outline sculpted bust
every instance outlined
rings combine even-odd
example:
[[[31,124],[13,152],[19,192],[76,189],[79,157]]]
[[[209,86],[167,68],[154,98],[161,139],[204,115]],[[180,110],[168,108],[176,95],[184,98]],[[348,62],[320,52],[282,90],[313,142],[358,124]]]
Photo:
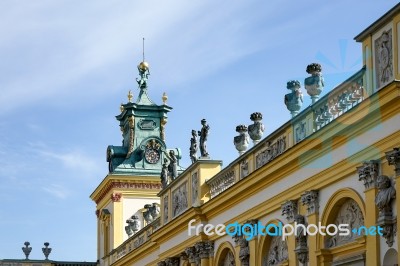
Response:
[[[392,210],[391,206],[391,202],[396,196],[396,191],[394,187],[392,185],[390,180],[388,176],[382,175],[378,177],[377,181],[377,185],[379,190],[377,194],[375,199],[375,203],[379,210],[380,214],[379,213],[380,216],[391,215]]]

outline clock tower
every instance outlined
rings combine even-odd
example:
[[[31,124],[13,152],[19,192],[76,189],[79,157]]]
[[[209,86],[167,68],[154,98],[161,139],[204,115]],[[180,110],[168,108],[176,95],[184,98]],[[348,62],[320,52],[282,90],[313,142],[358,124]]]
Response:
[[[107,146],[107,159],[109,172],[90,197],[97,203],[96,212],[98,219],[98,258],[101,265],[107,265],[110,252],[135,233],[147,225],[158,220],[160,199],[157,195],[161,189],[160,175],[163,165],[169,162],[177,175],[184,170],[178,163],[181,156],[181,149],[168,149],[165,142],[165,128],[167,121],[167,115],[172,109],[167,103],[167,97],[165,93],[162,97],[163,104],[159,105],[155,104],[148,96],[148,90],[149,64],[143,60],[138,66],[139,76],[136,80],[140,91],[136,101],[133,101],[133,96],[130,90],[128,96],[128,102],[120,105],[120,114],[116,116],[122,133],[122,146]]]

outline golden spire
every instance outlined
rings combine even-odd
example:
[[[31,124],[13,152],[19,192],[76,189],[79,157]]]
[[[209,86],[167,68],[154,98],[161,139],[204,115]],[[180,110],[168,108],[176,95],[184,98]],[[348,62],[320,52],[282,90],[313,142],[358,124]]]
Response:
[[[123,102],[122,104],[121,102],[120,109],[121,114],[124,110]]]
[[[127,96],[128,100],[128,102],[132,102],[131,101],[133,97],[133,95],[130,89],[129,92]]]
[[[166,105],[168,99],[168,95],[167,97],[166,92],[164,92],[162,98],[163,104]]]

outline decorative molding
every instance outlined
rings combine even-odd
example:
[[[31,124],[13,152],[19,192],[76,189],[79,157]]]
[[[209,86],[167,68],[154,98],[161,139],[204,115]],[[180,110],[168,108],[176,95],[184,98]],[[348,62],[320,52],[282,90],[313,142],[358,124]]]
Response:
[[[148,119],[140,119],[140,121],[138,123],[138,127],[143,130],[152,130],[156,128],[156,122],[154,120]]]
[[[305,217],[302,215],[298,214],[296,215],[295,216],[295,221],[297,225],[303,225],[301,226],[297,226],[296,229],[295,235],[296,245],[296,249],[294,250],[297,256],[297,260],[303,264],[307,263],[309,258],[308,255],[307,237],[307,233],[306,229],[307,225],[305,221]]]
[[[155,183],[136,182],[120,181],[111,181],[111,182],[101,189],[101,190],[94,199],[97,205],[110,191],[111,190],[116,188],[119,189],[133,189],[154,190],[160,190],[161,188],[161,183],[159,182]]]
[[[375,61],[376,85],[376,89],[378,89],[385,85],[390,81],[393,80],[393,60],[392,37],[392,29],[387,30],[389,31],[384,31],[380,37],[375,40]]]
[[[307,123],[305,121],[301,121],[298,125],[295,130],[295,142],[297,143],[306,138],[307,134]]]
[[[287,242],[282,240],[281,236],[273,236],[271,240],[269,249],[266,254],[266,255],[263,259],[262,265],[265,266],[277,266],[283,264],[281,263],[288,260],[288,251]]]
[[[298,212],[297,200],[289,200],[287,201],[281,205],[282,215],[283,216],[286,218],[289,223],[295,222],[294,221],[295,216]]]
[[[256,169],[257,169],[261,167],[275,158],[281,154],[286,150],[286,137],[287,136],[283,135],[279,137],[271,144],[272,143],[268,141],[266,144],[267,145],[267,149],[256,155]]]
[[[365,190],[376,187],[376,183],[379,171],[379,162],[376,160],[372,160],[370,161],[365,161],[362,166],[357,167],[357,171],[359,176],[359,181],[363,181],[365,188]]]
[[[243,236],[239,239],[239,243],[238,241],[240,247],[239,254],[239,258],[241,262],[241,266],[249,266],[250,256],[250,252],[248,242]]]
[[[179,257],[168,257],[170,258],[166,258],[165,262],[165,266],[179,266],[180,262],[180,261]]]
[[[229,250],[226,254],[223,260],[223,262],[222,266],[235,266],[235,259],[233,254],[231,250]]]
[[[134,150],[134,134],[135,136],[134,119],[135,119],[134,116],[130,116],[129,118],[128,116],[129,132],[130,130],[129,137],[129,145],[128,152],[126,156],[126,158],[129,158],[133,152]]]
[[[215,176],[207,182],[210,187],[210,192],[211,198],[213,198],[235,184],[235,171],[232,169],[231,169],[223,174],[219,174]]]
[[[163,209],[164,211],[163,212],[164,216],[163,221],[164,224],[168,222],[169,220],[169,197],[167,194],[164,198],[163,205],[164,203]]]
[[[166,118],[162,118],[160,121],[160,136],[161,140],[165,142],[165,126],[167,122],[167,119]]]
[[[309,191],[305,191],[304,194],[301,195],[301,199],[302,205],[307,205],[307,214],[309,215],[314,214],[319,212],[319,194],[318,190],[311,190]]]
[[[188,196],[187,189],[187,182],[185,182],[182,184],[176,189],[172,192],[172,216],[175,217],[182,213],[184,211],[188,208],[188,203],[187,194]]]
[[[400,176],[400,148],[398,147],[397,147],[392,150],[388,152],[385,152],[387,161],[389,165],[393,165],[395,166],[395,170],[396,176]]]
[[[112,202],[120,202],[122,197],[122,193],[113,193],[112,192],[111,197]]]
[[[198,201],[197,203],[199,188],[199,183],[198,172],[196,172],[192,174],[191,184],[192,190],[192,205],[196,205],[197,207]]]
[[[240,164],[240,179],[242,179],[248,176],[250,171],[249,170],[249,164],[248,160],[243,160]]]
[[[202,242],[197,242],[194,247],[195,247],[196,252],[200,258],[200,259],[212,257],[214,256],[214,241],[200,241]]]
[[[343,203],[338,212],[334,223],[337,227],[340,224],[349,224],[350,228],[350,234],[344,236],[337,234],[327,239],[325,246],[328,248],[339,246],[347,243],[355,241],[356,238],[360,237],[356,231],[357,229],[364,225],[364,218],[361,210],[357,203],[352,199],[348,199]]]
[[[185,249],[185,252],[188,258],[190,263],[194,263],[196,266],[200,266],[201,260],[199,255],[194,246],[193,247],[189,247]]]

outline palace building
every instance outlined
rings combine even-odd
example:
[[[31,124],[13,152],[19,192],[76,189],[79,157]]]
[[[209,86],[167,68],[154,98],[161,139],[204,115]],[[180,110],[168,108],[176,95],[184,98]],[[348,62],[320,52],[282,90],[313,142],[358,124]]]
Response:
[[[262,114],[257,112],[250,115],[249,125],[238,125],[234,143],[240,155],[222,170],[222,161],[210,159],[207,149],[208,123],[202,119],[200,131],[192,131],[190,154],[193,163],[185,169],[180,165],[181,149],[167,147],[164,135],[168,112],[172,110],[164,93],[162,105],[155,104],[147,95],[148,64],[142,61],[138,67],[140,77],[136,80],[141,91],[136,100],[129,94],[127,103],[121,105],[120,114],[116,116],[120,126],[123,141],[121,146],[108,146],[106,153],[110,171],[90,196],[97,206],[98,261],[101,266],[144,265],[172,266],[185,265],[198,266],[247,265],[254,266],[297,265],[346,265],[391,266],[399,264],[399,227],[400,199],[396,195],[400,190],[400,5],[399,3],[356,37],[355,41],[362,43],[363,67],[323,97],[319,96],[325,84],[319,63],[312,63],[306,68],[309,75],[303,82],[308,95],[302,95],[300,88],[302,81],[293,80],[286,84],[290,91],[283,99],[293,118],[268,136],[263,136]],[[300,112],[303,97],[311,97],[313,103]]]

